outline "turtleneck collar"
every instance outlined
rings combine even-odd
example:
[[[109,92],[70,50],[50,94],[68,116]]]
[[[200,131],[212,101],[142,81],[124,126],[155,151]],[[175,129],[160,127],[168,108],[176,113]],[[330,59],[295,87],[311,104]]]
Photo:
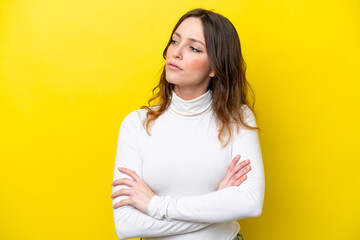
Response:
[[[190,100],[185,100],[176,95],[176,94],[173,90],[172,93],[172,98],[170,106],[170,110],[179,115],[182,116],[186,117],[197,116],[203,113],[207,112],[211,109],[212,99],[212,91],[208,88],[207,92],[200,96],[194,99]]]

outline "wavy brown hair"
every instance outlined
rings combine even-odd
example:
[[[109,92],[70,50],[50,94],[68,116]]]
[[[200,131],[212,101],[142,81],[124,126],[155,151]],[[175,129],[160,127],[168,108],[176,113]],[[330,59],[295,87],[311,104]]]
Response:
[[[233,124],[234,122],[238,133],[241,126],[250,129],[260,129],[256,127],[249,126],[245,121],[243,105],[248,106],[255,116],[254,109],[255,100],[253,91],[245,75],[246,65],[242,56],[240,42],[236,29],[230,21],[223,16],[212,11],[198,8],[190,11],[183,15],[178,21],[173,30],[169,40],[163,52],[163,57],[166,61],[166,54],[174,33],[180,24],[186,19],[190,17],[198,18],[202,21],[207,51],[211,67],[215,71],[215,75],[210,81],[208,88],[212,90],[212,108],[216,116],[219,130],[218,138],[224,148],[230,142],[233,132]],[[160,82],[152,91],[153,97],[149,99],[148,106],[142,106],[141,109],[146,109],[147,113],[143,123],[144,127],[150,136],[149,128],[150,124],[166,111],[171,102],[172,92],[174,89],[174,84],[170,83],[166,80],[166,69],[164,65],[160,78]],[[249,92],[252,92],[252,105],[250,102]],[[222,138],[227,135],[225,142]],[[155,102],[155,104],[150,103]]]

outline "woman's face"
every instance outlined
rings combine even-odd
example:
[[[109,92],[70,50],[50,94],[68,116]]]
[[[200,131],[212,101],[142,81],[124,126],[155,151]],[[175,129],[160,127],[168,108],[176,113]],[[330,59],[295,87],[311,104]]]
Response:
[[[214,72],[211,68],[206,49],[205,40],[203,32],[203,28],[201,20],[198,18],[191,17],[184,20],[175,31],[172,37],[172,41],[167,50],[166,59],[166,80],[171,83],[175,84],[175,88],[179,88],[184,89],[188,88],[193,90],[193,92],[198,92],[198,90],[205,92],[210,81],[210,78],[214,76]]]

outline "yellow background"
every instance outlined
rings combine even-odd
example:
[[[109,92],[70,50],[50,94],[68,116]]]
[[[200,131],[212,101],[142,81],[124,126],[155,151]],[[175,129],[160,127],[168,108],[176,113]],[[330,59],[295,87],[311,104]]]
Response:
[[[196,7],[212,9],[230,19],[238,30],[244,57],[248,66],[247,76],[254,88],[256,96],[256,108],[265,169],[266,189],[262,217],[239,220],[245,240],[266,239],[288,240],[307,239],[360,239],[359,148],[359,112],[360,2],[356,0],[339,1],[281,0],[203,1],[197,0],[175,1],[94,1],[0,0],[0,147],[0,239],[11,240],[117,239],[112,215],[111,186],[119,125],[126,115],[146,103],[159,78],[159,72],[163,64],[162,53],[173,27],[182,14]]]

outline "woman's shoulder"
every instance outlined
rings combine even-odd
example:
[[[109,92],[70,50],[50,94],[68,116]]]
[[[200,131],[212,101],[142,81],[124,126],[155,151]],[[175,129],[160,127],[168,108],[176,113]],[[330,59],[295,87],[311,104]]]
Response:
[[[127,114],[123,120],[122,124],[128,124],[132,123],[136,124],[143,121],[146,117],[147,110],[145,109],[139,109],[131,111],[128,115]]]
[[[149,106],[146,108],[142,108],[131,111],[130,113],[126,115],[121,124],[123,126],[127,128],[128,127],[139,130],[143,127],[145,126],[145,122],[147,117],[147,114],[149,109],[154,110],[156,110],[157,105],[153,106]]]
[[[247,124],[252,125],[256,125],[256,121],[255,116],[253,111],[247,104],[243,104],[241,107],[241,111],[243,115],[243,118]]]

